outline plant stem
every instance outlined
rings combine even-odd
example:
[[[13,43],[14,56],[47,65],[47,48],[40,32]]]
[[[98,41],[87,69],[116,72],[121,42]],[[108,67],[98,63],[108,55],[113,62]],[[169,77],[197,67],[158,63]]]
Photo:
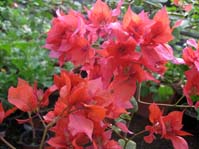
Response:
[[[174,107],[185,108],[194,108],[194,106],[186,105],[180,105],[174,104],[170,104],[156,103],[158,106]],[[149,105],[152,103],[150,102],[146,102],[141,100],[140,96],[141,88],[141,83],[139,83],[138,92],[138,99],[137,97],[138,102],[142,104]],[[179,100],[183,100],[181,98],[183,98],[182,96]],[[178,104],[178,101],[177,102]]]
[[[41,113],[37,113],[38,116],[41,121],[43,126],[46,127],[46,125],[40,114]]]
[[[57,121],[61,118],[62,118],[62,116],[66,110],[70,109],[70,107],[66,107],[58,116],[54,118],[55,119],[48,124],[49,125],[44,125],[45,128],[43,133],[41,142],[39,148],[39,149],[43,149],[44,144],[48,130],[54,125],[55,125]]]
[[[31,112],[28,112],[28,115],[30,119],[30,123],[32,127],[32,136],[34,142],[36,138],[36,133],[34,125],[31,114]]]
[[[44,144],[46,137],[48,129],[48,127],[46,126],[43,133],[41,142],[39,148],[39,149],[43,149]]]
[[[0,137],[0,138],[6,145],[12,149],[16,149],[14,146],[9,143],[6,139],[1,136]]]
[[[186,96],[182,95],[177,101],[175,104],[176,107],[180,101]]]
[[[146,132],[146,130],[141,130],[143,131],[139,131],[139,132],[134,134],[133,136],[128,139],[131,140],[135,137]]]
[[[187,31],[180,31],[180,34],[190,37],[192,37],[196,39],[198,39],[199,38],[199,34],[197,32],[191,31],[193,32]]]
[[[128,139],[124,136],[123,136],[118,132],[111,128],[113,127],[109,126],[108,126],[110,129],[114,131],[117,136],[126,141],[128,141]]]
[[[39,149],[43,149],[44,144],[48,130],[49,129],[55,124],[56,124],[56,123],[61,117],[62,116],[57,116],[54,120],[47,125],[46,125],[43,133],[42,138]]]

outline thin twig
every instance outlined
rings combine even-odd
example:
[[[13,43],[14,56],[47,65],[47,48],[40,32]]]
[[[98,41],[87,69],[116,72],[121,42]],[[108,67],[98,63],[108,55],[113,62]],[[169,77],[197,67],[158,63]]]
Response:
[[[69,110],[70,108],[71,107],[67,107],[56,117],[55,117],[53,121],[52,121],[47,125],[46,125],[43,133],[41,142],[39,148],[39,149],[43,149],[44,144],[48,130],[54,125],[55,125],[57,121],[61,119],[66,110]]]
[[[41,121],[43,126],[46,127],[46,125],[43,119],[40,114],[41,113],[37,113],[37,115]]]
[[[28,112],[29,120],[30,118],[30,123],[32,127],[32,133],[33,141],[35,141],[36,137],[36,133],[33,121],[32,117],[30,112]]]
[[[134,134],[133,136],[128,139],[131,140],[135,137],[148,131],[145,130],[143,130],[139,131],[139,132]]]
[[[178,101],[177,99],[177,103],[176,101],[175,106],[179,104],[181,100],[186,96],[182,95],[179,99]]]
[[[0,138],[6,145],[12,149],[16,149],[14,146],[9,143],[6,139],[1,136],[0,137]]]
[[[193,32],[187,31],[180,31],[180,34],[190,37],[192,37],[196,39],[198,39],[199,37],[199,33],[197,32],[195,32],[191,31]]]
[[[194,108],[194,106],[187,105],[183,105],[169,104],[159,103],[155,103],[160,106],[172,107],[187,108]],[[149,105],[152,103],[150,102],[146,102],[141,100],[140,96],[141,88],[141,83],[139,83],[138,90],[138,94],[137,98],[138,96],[137,101],[142,104]],[[181,101],[182,96],[180,99]]]

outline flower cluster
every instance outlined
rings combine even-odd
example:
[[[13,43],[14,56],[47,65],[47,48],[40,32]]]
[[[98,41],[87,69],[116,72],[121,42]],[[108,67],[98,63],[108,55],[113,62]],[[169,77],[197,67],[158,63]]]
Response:
[[[181,130],[182,126],[182,120],[183,112],[175,111],[172,112],[165,116],[163,116],[162,112],[158,106],[154,103],[149,106],[149,109],[150,113],[149,118],[150,122],[154,125],[150,126],[146,126],[145,129],[151,133],[149,135],[144,137],[144,140],[148,143],[152,143],[155,138],[155,134],[157,134],[161,135],[161,137],[172,141],[172,143],[175,149],[188,149],[188,145],[186,141],[181,136],[191,135],[191,134]]]
[[[190,69],[185,72],[185,75],[187,79],[187,81],[183,89],[184,95],[186,96],[188,104],[191,105],[193,105],[193,102],[195,102],[195,107],[199,107],[199,103],[198,99],[199,95],[199,85],[197,82],[199,81],[197,81],[199,77],[199,40],[197,45],[196,41],[193,39],[191,39],[187,41],[187,47],[183,49],[183,58],[185,62],[185,63],[189,68]]]
[[[52,129],[53,132],[55,132],[55,137],[51,138],[48,142],[51,146],[56,147],[71,147],[69,146],[77,147],[89,145],[93,144],[94,147],[110,148],[113,144],[119,148],[118,143],[111,139],[111,131],[106,129],[110,126],[105,120],[105,116],[107,118],[114,119],[118,117],[118,115],[125,111],[122,108],[120,111],[120,107],[116,104],[111,96],[111,92],[103,89],[102,84],[100,79],[91,80],[87,80],[83,79],[78,75],[64,71],[62,71],[60,75],[54,77],[54,86],[56,86],[59,91],[59,97],[56,103],[53,111],[48,112],[46,116],[44,116],[45,121],[48,123],[52,122],[55,118],[59,119],[56,124]]]

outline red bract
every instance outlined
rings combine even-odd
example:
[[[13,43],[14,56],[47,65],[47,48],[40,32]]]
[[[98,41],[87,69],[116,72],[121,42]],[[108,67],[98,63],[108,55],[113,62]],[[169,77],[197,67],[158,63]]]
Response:
[[[187,101],[189,105],[193,105],[193,101],[191,97],[194,97],[195,95],[196,99],[195,98],[196,103],[195,106],[197,107],[199,106],[199,102],[197,98],[198,98],[199,94],[199,84],[197,83],[199,80],[199,74],[198,70],[194,67],[193,68],[185,72],[185,73],[187,80],[187,81],[183,89],[183,92],[187,99]]]
[[[166,45],[150,46],[143,46],[142,49],[142,56],[141,60],[142,62],[148,69],[160,74],[162,74],[166,71],[166,67],[165,64],[170,60],[174,60],[173,52],[171,47],[165,44]]]
[[[111,10],[107,4],[101,0],[97,0],[93,7],[92,7],[90,11],[88,10],[87,9],[88,16],[90,20],[94,26],[104,25],[109,23],[115,20],[116,20],[116,18],[120,13],[120,8],[123,2],[123,0],[119,0],[121,1],[119,2],[117,8],[113,10]]]
[[[4,104],[0,103],[0,125],[3,121],[3,120],[11,114],[15,112],[17,108],[15,107],[12,108],[6,111],[4,110],[3,105]]]
[[[48,36],[46,40],[46,43],[45,48],[51,50],[50,55],[50,56],[54,58],[58,58],[59,60],[60,65],[63,65],[65,61],[71,61],[75,64],[82,64],[89,59],[94,55],[94,50],[90,47],[89,43],[85,37],[84,39],[84,35],[86,31],[85,28],[85,24],[81,15],[75,11],[71,11],[68,15],[63,14],[58,16],[58,17],[53,19],[52,23],[52,27],[50,31],[48,32]]]
[[[165,125],[166,132],[163,137],[166,139],[167,139],[171,140],[173,145],[175,149],[188,149],[188,145],[186,141],[186,140],[179,136],[183,136],[192,135],[189,133],[181,130],[183,125],[182,126],[182,122],[183,112],[175,111],[172,112],[168,114],[169,115],[163,117],[163,121]]]
[[[158,73],[163,74],[166,70],[165,64],[169,61],[176,59],[174,58],[172,49],[169,45],[165,44],[173,39],[172,32],[172,30],[169,25],[170,25],[170,23],[167,12],[165,6],[164,8],[158,11],[155,15],[153,19],[153,23],[148,30],[151,30],[145,33],[143,37],[144,39],[142,43],[141,44],[141,48],[143,56],[142,59],[143,63],[148,69]]]
[[[179,1],[181,0],[173,0],[173,3],[177,6],[178,6],[180,2]]]
[[[187,12],[191,11],[193,9],[193,5],[191,4],[186,4],[188,5],[183,5],[183,9]]]
[[[105,24],[111,22],[112,20],[111,10],[106,3],[102,2],[101,0],[97,0],[97,1],[94,5],[92,9],[89,11],[88,12],[88,16],[90,20],[91,20],[94,25]]]
[[[197,82],[199,75],[199,43],[198,41],[198,45],[195,40],[191,39],[187,41],[187,43],[189,46],[183,49],[183,58],[186,64],[189,66],[190,70],[186,71],[185,73],[187,80],[187,81],[183,89],[183,92],[187,99],[187,101],[189,105],[193,105],[193,101],[196,102],[195,106],[198,107],[199,105],[198,97],[199,95],[199,84],[198,86]],[[191,47],[195,48],[195,50],[194,51]],[[196,99],[191,99],[194,98]]]
[[[163,8],[156,13],[153,19],[154,21],[154,23],[151,28],[151,31],[147,36],[151,37],[151,42],[160,43],[166,43],[172,40],[173,39],[171,27],[170,29],[170,23],[168,15],[166,9],[166,7]]]
[[[5,112],[3,108],[2,103],[0,103],[0,123],[2,123],[5,117]]]
[[[70,114],[69,117],[69,121],[68,128],[73,136],[77,135],[75,134],[83,133],[87,135],[92,142],[93,127],[94,129],[93,123],[92,121],[86,118],[85,117],[84,115],[72,114]],[[81,127],[79,127],[79,124],[81,124]]]
[[[188,145],[187,143],[181,136],[192,135],[189,133],[181,130],[183,125],[182,124],[182,120],[183,112],[175,111],[172,112],[165,116],[162,115],[162,113],[159,108],[155,103],[154,103],[149,106],[149,109],[150,113],[149,118],[150,122],[154,125],[150,126],[146,126],[145,129],[146,130],[150,132],[150,134],[149,135],[144,137],[144,140],[148,143],[152,143],[155,138],[155,134],[158,134],[162,136],[162,138],[168,139],[171,140],[173,145],[175,149],[188,149]]]
[[[142,12],[139,14],[138,15],[132,11],[130,7],[129,7],[127,11],[124,16],[122,24],[124,30],[126,30],[129,34],[133,36],[133,37],[138,43],[139,44],[143,42],[143,36],[149,32],[150,31],[150,27],[153,25],[154,21],[149,19],[148,15],[149,14]]]
[[[49,102],[48,98],[49,96],[55,89],[49,89],[44,92],[44,94],[42,90],[37,89],[37,83],[35,83],[33,87],[29,85],[29,83],[24,80],[23,80],[19,78],[18,80],[18,84],[16,88],[12,87],[9,88],[8,95],[8,101],[12,104],[14,105],[19,109],[25,112],[35,112],[37,109],[38,108],[47,106]]]
[[[171,47],[169,47],[166,43],[173,39],[172,33],[172,29],[169,27],[170,23],[166,9],[166,8],[161,9],[161,10],[156,13],[153,19],[149,18],[147,13],[142,12],[138,15],[136,14],[129,8],[125,15],[123,19],[123,27],[127,32],[130,35],[137,41],[137,46],[140,46],[140,54],[141,58],[140,63],[144,64],[148,69],[158,73],[163,74],[164,73],[166,69],[165,64],[170,60],[174,60],[173,52]]]
[[[60,118],[53,129],[53,132],[55,129],[56,136],[52,138],[49,142],[53,147],[56,143],[59,146],[63,146],[63,140],[71,142],[74,147],[80,147],[86,144],[90,141],[93,146],[98,138],[93,134],[97,133],[93,130],[100,129],[95,127],[102,127],[104,130],[106,127],[103,121],[106,115],[106,113],[110,113],[110,109],[108,109],[109,105],[114,101],[109,99],[110,95],[109,94],[109,90],[105,91],[102,85],[101,79],[91,80],[88,81],[79,77],[80,76],[70,73],[65,72],[67,71],[61,71],[61,76],[55,75],[54,80],[54,86],[58,89],[60,97],[56,103],[53,111],[48,112],[48,113],[44,118],[48,124],[60,116]],[[60,129],[60,122],[62,122],[67,123],[61,131]],[[68,131],[68,136],[64,136],[64,129]],[[105,144],[98,144],[97,142],[96,146],[100,146]],[[65,144],[65,148],[69,145]],[[78,125],[81,124],[81,127]]]
[[[18,84],[16,88],[12,87],[9,88],[8,95],[8,101],[12,104],[14,105],[19,109],[25,112],[30,112],[35,111],[38,106],[38,102],[37,95],[33,87],[32,87],[25,81],[21,79],[18,79]]]
[[[198,46],[194,40],[188,40],[187,43],[195,48],[197,50],[193,50],[191,47],[187,47],[183,49],[183,55],[182,55],[185,62],[189,67],[196,67],[199,72],[199,43],[198,41]]]
[[[86,105],[85,103],[84,107],[85,106],[88,117],[89,118],[93,120],[94,121],[98,121],[98,122],[103,120],[105,118],[107,109],[106,110],[103,106],[95,105]]]

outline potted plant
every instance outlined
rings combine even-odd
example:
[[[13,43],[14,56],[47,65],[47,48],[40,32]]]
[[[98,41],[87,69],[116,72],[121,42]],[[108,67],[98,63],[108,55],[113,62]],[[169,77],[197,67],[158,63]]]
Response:
[[[31,129],[21,135],[21,142],[26,141],[24,148],[28,148],[27,145],[33,145],[29,148],[36,148],[43,149],[47,143],[53,148],[113,148],[117,149],[124,148],[135,148],[135,143],[132,138],[147,131],[149,135],[144,137],[144,141],[151,144],[157,135],[163,138],[171,141],[175,149],[188,149],[187,141],[181,136],[192,135],[182,130],[182,111],[173,111],[165,115],[159,107],[160,106],[192,107],[192,101],[188,98],[188,105],[182,105],[166,103],[161,104],[147,103],[140,100],[141,92],[140,88],[142,83],[148,81],[159,82],[155,76],[163,75],[166,71],[166,65],[168,61],[177,64],[187,64],[191,71],[186,71],[187,83],[184,88],[184,94],[189,98],[192,94],[192,84],[197,88],[195,93],[199,93],[197,86],[194,82],[191,74],[195,74],[194,79],[198,78],[197,52],[190,50],[184,52],[184,60],[176,58],[173,54],[172,48],[167,44],[173,39],[172,30],[181,24],[178,22],[171,28],[168,14],[165,7],[159,10],[151,18],[146,12],[134,13],[129,6],[122,19],[119,19],[121,8],[123,1],[119,1],[115,9],[111,9],[106,3],[101,0],[97,0],[91,9],[85,8],[87,17],[79,12],[72,10],[65,14],[61,10],[57,10],[56,15],[52,22],[52,26],[47,35],[46,43],[44,47],[50,50],[50,57],[57,58],[61,68],[68,60],[75,66],[72,70],[66,70],[62,68],[59,74],[55,74],[53,80],[53,84],[44,91],[39,89],[36,82],[32,85],[19,77],[17,87],[11,86],[8,91],[8,101],[18,109],[28,114],[28,119],[18,120],[21,123],[30,123]],[[149,119],[152,125],[147,125],[142,132],[134,133],[129,130],[129,125],[133,115],[137,111],[136,102],[149,104]],[[49,97],[56,92],[58,93],[55,103],[51,109],[48,109]],[[42,131],[37,131],[33,117],[38,117],[43,126]],[[166,88],[161,83],[159,92],[161,93],[159,97],[160,98],[166,95],[161,90]],[[112,137],[113,132],[122,139],[118,141]],[[48,138],[48,131],[53,132],[53,135]],[[77,71],[86,73],[86,75],[75,73]],[[137,96],[131,100],[136,93],[137,90]],[[169,96],[174,93],[169,92]],[[43,110],[47,112],[42,113]]]
[[[17,121],[21,124],[25,123],[29,123],[31,126],[31,130],[27,130],[27,132],[22,133],[21,137],[20,138],[20,142],[25,144],[27,146],[24,148],[28,148],[27,147],[28,142],[30,146],[35,146],[33,147],[34,149],[36,145],[38,149],[39,147],[41,142],[41,133],[43,134],[43,130],[42,133],[41,130],[35,128],[36,123],[35,122],[37,121],[33,121],[33,114],[35,114],[34,117],[37,116],[44,125],[44,122],[40,113],[41,108],[43,108],[48,105],[48,101],[47,97],[48,91],[45,92],[45,94],[40,90],[37,89],[37,84],[35,83],[33,87],[31,86],[25,81],[21,79],[18,79],[18,84],[16,88],[14,87],[10,87],[8,93],[8,101],[12,104],[18,109],[22,111],[27,113],[28,117],[27,119],[22,119],[24,120],[17,119]],[[25,138],[29,138],[27,143]],[[31,135],[31,137],[30,137],[26,135]],[[39,137],[40,137],[40,138],[36,138]],[[25,91],[25,95],[24,93]],[[38,141],[39,139],[39,143]]]

